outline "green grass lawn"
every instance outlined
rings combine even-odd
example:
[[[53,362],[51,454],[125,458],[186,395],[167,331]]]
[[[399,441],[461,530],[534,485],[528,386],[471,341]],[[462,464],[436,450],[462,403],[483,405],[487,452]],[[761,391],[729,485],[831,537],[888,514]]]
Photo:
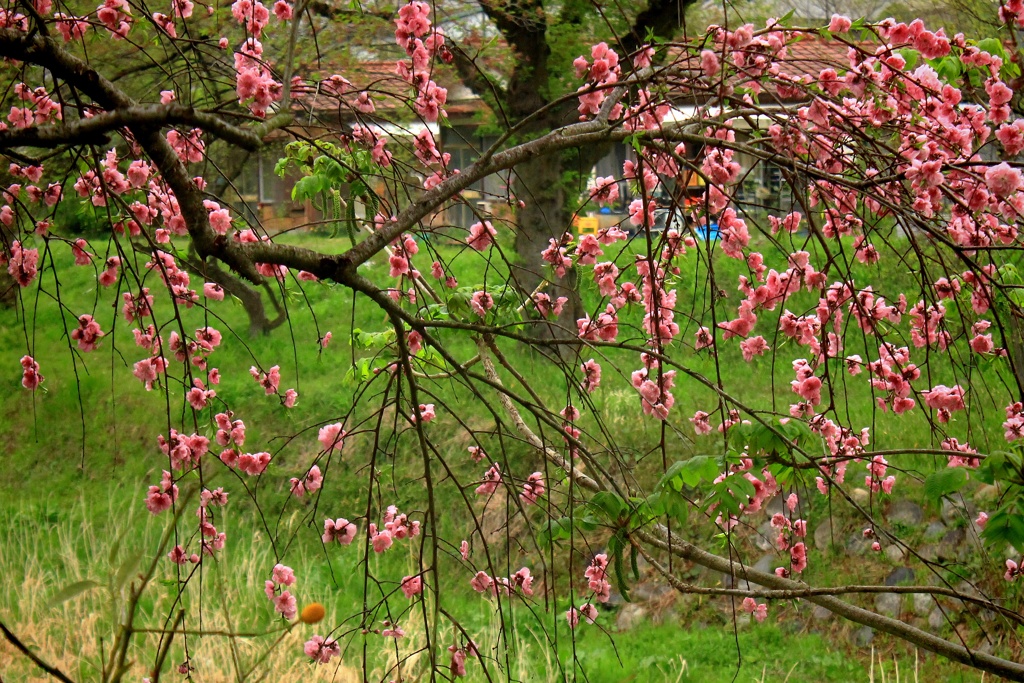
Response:
[[[332,625],[369,605],[377,605],[370,622],[399,619],[408,627],[407,652],[424,643],[422,616],[396,589],[402,576],[415,573],[422,560],[408,542],[368,561],[378,583],[367,579],[361,548],[320,545],[323,517],[356,517],[392,503],[422,519],[426,513],[424,468],[414,436],[390,408],[382,413],[382,429],[371,419],[388,382],[380,375],[367,387],[350,379],[353,358],[384,366],[375,348],[349,348],[350,328],[379,332],[387,322],[376,305],[339,287],[303,282],[303,291],[288,293],[289,322],[268,336],[249,339],[244,311],[234,302],[182,311],[183,330],[210,325],[222,331],[227,342],[210,357],[224,378],[216,391],[247,424],[246,450],[272,452],[275,460],[259,482],[230,472],[215,461],[203,469],[205,487],[225,486],[232,498],[216,525],[230,537],[223,553],[179,594],[175,567],[165,560],[140,604],[140,622],[158,629],[176,608],[204,605],[204,623],[189,620],[189,628],[267,631],[279,627],[261,586],[277,560],[296,568],[300,603],[322,601]],[[152,517],[142,505],[147,485],[157,484],[167,463],[154,438],[172,428],[212,435],[211,415],[182,412],[181,370],[167,391],[145,391],[130,369],[145,353],[135,347],[110,291],[97,291],[91,269],[69,267],[70,255],[59,249],[61,309],[49,296],[26,292],[27,321],[11,310],[0,310],[0,385],[8,389],[0,405],[0,521],[0,569],[9,588],[0,599],[2,618],[84,681],[96,678],[128,587],[153,556],[168,516]],[[813,632],[795,612],[779,605],[768,622],[735,631],[720,603],[675,605],[618,633],[615,611],[570,635],[560,606],[489,600],[466,590],[471,575],[454,547],[474,531],[462,498],[465,487],[470,498],[481,468],[468,460],[469,428],[519,476],[542,464],[530,447],[494,431],[495,394],[469,395],[455,380],[424,383],[440,417],[429,428],[434,445],[435,532],[456,545],[442,549],[440,586],[447,608],[468,632],[484,634],[490,666],[526,680],[573,678],[595,681],[662,680],[726,681],[869,680],[872,651],[851,646],[849,634],[831,626]],[[679,377],[673,425],[663,456],[670,462],[697,453],[721,453],[721,439],[695,437],[687,417],[714,404],[713,393],[696,378],[719,379],[735,398],[759,410],[785,412],[795,396],[790,390],[791,362],[807,351],[779,337],[768,341],[777,352],[745,364],[735,343],[724,345],[717,363],[708,354],[680,353],[692,375]],[[579,425],[595,443],[604,429],[636,463],[634,475],[649,484],[662,464],[661,423],[641,416],[636,394],[627,382],[635,357],[622,351],[602,350],[605,378]],[[300,645],[316,628],[301,625],[263,658],[276,634],[235,643],[215,638],[187,640],[194,663],[209,666],[208,680],[221,680],[234,658],[273,672],[271,680],[331,679],[331,666],[312,671]],[[927,368],[929,383],[978,385],[969,419],[958,415],[949,431],[982,450],[1001,439],[1000,371],[984,362],[964,362],[972,377],[956,377],[943,362],[920,351],[913,358]],[[899,417],[876,410],[864,375],[846,381],[839,413],[855,425],[870,427],[876,448],[936,446],[940,440],[919,411]],[[328,476],[320,497],[298,500],[288,494],[288,477],[301,476],[318,450],[318,426],[341,419],[354,432],[341,457],[322,464]],[[556,412],[569,395],[565,379],[538,354],[503,340],[501,348],[515,366],[540,379],[532,388]],[[363,643],[368,644],[368,668],[382,677],[395,660],[375,634],[348,633],[358,622],[343,625],[347,648],[342,669],[333,670],[334,680],[358,680]],[[700,259],[691,254],[679,281],[680,344],[689,344],[703,319],[688,319],[685,313],[705,308]],[[511,574],[525,561],[539,574],[538,560],[517,547],[527,525],[540,525],[541,514],[513,515],[519,529],[496,529],[494,567]],[[98,351],[84,355],[69,347],[64,327],[88,311],[107,333]],[[281,389],[296,387],[301,395],[295,409],[285,410],[253,381],[247,370],[281,365]],[[439,244],[447,259],[457,258],[463,286],[504,280],[507,272]],[[731,288],[743,263],[724,259],[715,275],[729,296],[716,308],[718,321],[733,316],[740,295]],[[18,358],[31,350],[47,380],[35,395],[21,390]],[[914,652],[877,637],[887,667],[913,672]],[[771,329],[785,307],[801,315],[813,311],[817,298],[804,292],[764,317],[758,329]],[[979,681],[979,677],[923,657],[920,670],[947,680]],[[914,279],[898,263],[873,280],[896,292]],[[476,353],[467,337],[447,330],[438,334],[461,361]],[[139,634],[134,672],[144,676],[158,640]],[[565,591],[566,556],[550,557],[544,577]],[[53,607],[52,598],[74,582],[90,580],[98,585]],[[830,504],[815,494],[806,496],[812,526],[830,514]],[[872,340],[850,335],[846,352],[877,358]],[[622,339],[643,340],[635,310],[622,316]],[[295,235],[289,240],[330,252],[341,249],[321,236]],[[934,466],[931,456],[908,456],[893,465],[909,472]],[[808,580],[835,580],[834,571],[823,561],[812,565]],[[364,270],[374,280],[387,281],[387,266],[379,258]],[[582,286],[588,311],[601,309],[595,284]],[[876,582],[887,567],[869,560],[861,570]],[[168,661],[177,663],[186,656],[179,639]],[[0,671],[11,664],[12,651],[0,648]],[[507,642],[496,637],[501,623],[513,623]],[[48,293],[57,292],[51,271],[42,275]],[[693,530],[695,540],[714,544],[708,531]],[[317,342],[330,329],[335,339],[325,350]],[[507,372],[502,381],[522,392]],[[366,491],[372,462],[374,487]],[[423,670],[414,660],[406,671]]]

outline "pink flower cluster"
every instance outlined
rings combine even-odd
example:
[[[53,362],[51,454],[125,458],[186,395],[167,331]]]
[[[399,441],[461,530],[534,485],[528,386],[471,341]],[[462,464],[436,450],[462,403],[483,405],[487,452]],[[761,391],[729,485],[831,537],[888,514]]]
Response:
[[[209,451],[209,439],[203,435],[197,434],[187,435],[179,434],[176,429],[171,428],[170,437],[166,438],[162,435],[158,435],[157,440],[161,452],[169,458],[173,470],[186,470],[198,466],[203,455]]]
[[[476,645],[473,641],[469,641],[464,647],[459,647],[454,644],[449,646],[448,650],[451,654],[451,658],[449,671],[451,678],[462,677],[467,675],[465,664],[467,657],[479,657],[479,653]]]
[[[569,625],[570,629],[575,629],[579,624],[581,617],[589,624],[595,623],[599,615],[597,607],[590,603],[586,603],[578,609],[574,607],[570,608],[566,613],[566,618]]]
[[[275,81],[263,57],[263,47],[257,38],[260,32],[256,31],[235,53],[234,60],[236,75],[236,93],[240,103],[247,104],[249,109],[255,116],[264,117],[271,104],[282,99],[282,84]],[[254,3],[250,0],[238,0],[233,7],[233,14],[236,7],[243,9],[250,7],[248,14],[240,10],[235,16],[242,22],[261,29],[269,16],[267,10],[258,0]]]
[[[662,420],[666,419],[675,401],[672,391],[676,374],[675,370],[663,371],[659,360],[651,354],[642,353],[641,358],[645,367],[633,372],[631,376],[632,384],[641,396],[641,405],[645,415],[651,415]]]
[[[340,644],[334,638],[320,636],[315,634],[307,641],[304,644],[303,650],[305,654],[318,664],[328,664],[333,657],[340,656],[341,652]]]
[[[594,556],[584,573],[587,580],[589,589],[593,592],[596,600],[603,603],[608,601],[610,597],[610,584],[607,573],[608,563],[607,554],[601,553]]]
[[[403,48],[411,58],[411,62],[399,61],[396,68],[397,75],[416,89],[415,110],[424,121],[436,122],[440,116],[446,115],[443,108],[447,100],[447,89],[438,86],[431,78],[432,72],[431,58],[437,57],[444,61],[450,61],[453,57],[446,47],[443,34],[431,28],[430,16],[430,7],[427,3],[416,1],[401,7],[396,20],[395,41]]]
[[[307,493],[313,493],[321,488],[323,481],[323,476],[320,469],[317,465],[312,465],[303,478],[298,478],[294,477],[290,479],[290,492],[298,498],[302,498]]]
[[[763,622],[767,616],[767,605],[764,603],[757,604],[753,597],[746,597],[742,602],[741,607],[744,612],[751,614],[755,617],[758,622]]]
[[[293,619],[298,613],[296,598],[286,588],[295,584],[296,578],[294,572],[291,568],[279,563],[274,566],[271,579],[265,581],[265,593],[267,597],[274,605],[274,609],[286,619]]]
[[[470,581],[471,588],[480,593],[489,592],[495,596],[501,594],[506,596],[517,592],[530,598],[534,593],[532,586],[534,579],[528,567],[522,567],[509,577],[493,577],[480,570]]]
[[[377,523],[369,523],[369,530],[370,542],[375,553],[383,553],[393,545],[394,541],[417,536],[420,532],[421,525],[419,521],[409,521],[407,515],[399,512],[396,506],[390,505],[386,510],[383,520],[383,529],[378,529]]]
[[[40,364],[36,362],[32,356],[26,355],[21,358],[20,363],[23,369],[22,382],[22,386],[27,389],[33,391],[39,387],[46,378],[40,373]]]

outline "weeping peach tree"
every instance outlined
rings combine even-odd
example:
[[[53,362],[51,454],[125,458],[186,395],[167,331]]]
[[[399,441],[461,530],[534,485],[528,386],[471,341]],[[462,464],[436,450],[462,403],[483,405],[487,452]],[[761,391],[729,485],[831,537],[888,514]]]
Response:
[[[760,622],[789,601],[805,601],[972,668],[1024,681],[1013,634],[1021,622],[1015,582],[1024,545],[1024,468],[1018,441],[1024,434],[1024,388],[1019,227],[1024,215],[1024,119],[1014,119],[1012,82],[1021,76],[1013,41],[983,43],[889,20],[873,25],[836,16],[828,27],[713,27],[692,42],[646,44],[628,54],[601,42],[573,63],[578,117],[539,135],[525,116],[467,166],[456,169],[430,124],[445,123],[448,92],[434,80],[458,45],[433,27],[431,6],[413,1],[395,14],[395,40],[405,54],[389,78],[356,86],[342,72],[313,81],[295,70],[313,18],[304,2],[237,0],[228,10],[175,0],[166,15],[125,0],[83,9],[37,0],[0,10],[0,48],[8,83],[0,148],[10,163],[0,220],[3,261],[25,321],[24,350],[5,349],[5,363],[22,364],[22,404],[44,401],[51,362],[34,351],[33,311],[59,306],[76,369],[104,346],[138,381],[116,391],[161,394],[168,418],[145,457],[162,461],[164,474],[134,496],[167,530],[128,592],[102,671],[102,680],[121,680],[140,657],[152,681],[167,672],[171,647],[185,646],[182,673],[204,671],[195,642],[241,634],[203,629],[204,601],[188,599],[236,537],[218,528],[224,508],[249,500],[261,511],[240,534],[260,533],[277,561],[249,580],[285,629],[316,623],[298,657],[320,667],[393,654],[380,680],[506,678],[514,623],[530,619],[556,649],[559,630],[575,639],[604,625],[612,595],[627,599],[641,563],[677,593],[724,597]],[[356,387],[345,411],[317,407],[303,429],[271,444],[245,437],[252,407],[221,388],[221,349],[247,340],[219,322],[232,297],[209,273],[215,270],[279,292],[284,302],[314,287],[348,293],[354,312],[319,313],[316,338],[291,340],[340,354],[316,371]],[[581,187],[580,214],[609,203],[627,207],[619,221],[579,236],[569,224],[542,251],[529,287],[517,280],[510,216],[532,199],[505,191],[473,204],[462,194],[492,175],[514,189],[516,169],[551,155],[622,143],[631,151],[622,169]],[[314,198],[349,234],[323,252],[265,227],[209,191],[210,145],[255,152],[283,135],[290,141],[278,170],[300,175],[294,196]],[[882,514],[892,502],[915,491],[953,499],[979,481],[999,491],[990,509],[971,515],[980,574],[927,556]],[[847,511],[874,552],[895,547],[928,577],[914,586],[847,585],[807,539],[830,509]],[[362,606],[332,623],[321,605],[302,600],[303,566],[289,564],[290,538],[276,537],[266,520],[305,503],[303,530],[331,561],[361,574]],[[876,593],[915,593],[987,608],[1011,646],[992,652],[865,607]],[[288,348],[253,360],[250,378],[281,411],[303,409]],[[169,583],[176,596],[153,650],[140,648],[139,599]],[[70,310],[59,270],[70,259],[97,274],[93,308]],[[751,172],[775,168],[789,205],[761,206],[742,192]],[[545,289],[573,272],[589,310],[567,329],[560,314],[567,300]],[[101,237],[75,238],[60,221],[67,204],[92,213],[106,227]],[[120,40],[149,55],[155,68],[123,72],[101,57]],[[498,634],[474,632],[458,611],[473,600],[487,602],[501,624]],[[774,562],[768,571],[753,569],[749,540],[767,521]],[[72,680],[4,624],[5,638],[55,679]],[[405,545],[417,559],[414,572],[399,575],[372,560]],[[327,492],[333,478],[358,483],[361,505],[343,508]],[[791,58],[806,41],[828,46],[829,64]],[[469,230],[450,225],[447,209],[463,203],[477,215]],[[1024,12],[1011,1],[1001,14],[1012,39]],[[381,474],[398,461],[417,474],[402,480]],[[497,514],[506,533],[485,533],[485,516]],[[425,634],[414,645],[403,627],[414,621]],[[304,457],[298,477],[278,463]],[[318,119],[341,111],[342,131]],[[355,309],[376,328],[353,329]],[[926,442],[904,435],[922,424]]]

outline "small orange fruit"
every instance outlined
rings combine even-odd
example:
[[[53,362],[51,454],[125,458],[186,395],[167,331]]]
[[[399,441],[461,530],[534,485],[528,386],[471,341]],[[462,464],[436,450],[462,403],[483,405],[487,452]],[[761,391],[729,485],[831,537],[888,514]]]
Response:
[[[307,605],[303,608],[300,614],[300,619],[303,623],[310,624],[314,624],[319,622],[325,617],[325,608],[322,604],[314,602]]]

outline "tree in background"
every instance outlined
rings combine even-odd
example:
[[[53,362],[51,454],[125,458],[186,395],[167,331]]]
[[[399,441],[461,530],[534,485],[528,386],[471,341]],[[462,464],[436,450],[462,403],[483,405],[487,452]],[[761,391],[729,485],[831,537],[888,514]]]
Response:
[[[691,42],[648,44],[646,39],[669,34],[676,18],[640,12],[625,33],[605,14],[616,44],[599,43],[553,73],[548,22],[539,4],[483,5],[519,56],[501,95],[509,132],[469,167],[454,169],[429,129],[391,138],[362,118],[393,101],[426,124],[443,120],[448,93],[433,79],[435,65],[466,51],[433,29],[430,6],[413,2],[397,11],[395,40],[404,52],[393,77],[359,88],[339,72],[311,81],[294,71],[307,6],[242,0],[222,9],[177,0],[165,15],[119,0],[92,11],[38,2],[4,9],[0,45],[11,78],[0,145],[17,180],[3,192],[4,267],[19,286],[25,345],[18,367],[23,401],[44,409],[56,380],[32,324],[42,306],[58,307],[76,369],[99,349],[110,348],[117,378],[135,377],[123,391],[156,391],[167,425],[150,442],[164,472],[137,496],[167,528],[156,551],[127,588],[99,670],[104,681],[165,673],[172,650],[184,674],[204,669],[202,639],[246,637],[242,613],[212,630],[204,587],[233,541],[222,525],[225,506],[252,505],[246,534],[265,538],[275,560],[256,578],[283,634],[325,618],[324,605],[300,603],[303,571],[288,565],[289,547],[307,537],[321,544],[326,559],[360,572],[363,606],[317,628],[300,652],[319,666],[360,648],[365,678],[508,677],[514,623],[532,619],[552,643],[599,625],[613,591],[627,599],[641,560],[680,594],[723,596],[759,622],[788,600],[804,600],[962,664],[1014,680],[1024,680],[1024,666],[1014,660],[1024,492],[1021,358],[1006,349],[1021,313],[1019,251],[1024,179],[1015,158],[1024,148],[1024,122],[1012,118],[1007,80],[1020,76],[1015,62],[919,22],[870,24],[833,16],[828,27],[715,27]],[[317,372],[351,377],[354,398],[342,409],[302,399],[282,348],[244,368],[220,366],[226,347],[246,342],[221,323],[232,294],[211,275],[216,269],[302,297],[316,286],[348,297],[376,328],[357,329],[333,307],[316,318],[317,337],[294,341],[327,349],[333,335],[350,342],[351,362],[327,362]],[[269,234],[220,202],[203,175],[212,138],[233,150],[260,150],[279,130],[292,137],[278,170],[297,169],[296,196],[330,195],[355,185],[372,210],[341,254],[295,236]],[[919,479],[927,496],[953,499],[978,480],[998,489],[998,500],[971,524],[981,576],[931,557],[881,515],[888,503],[912,492]],[[824,500],[857,516],[863,541],[877,553],[892,546],[930,576],[916,586],[848,585],[806,541]],[[613,202],[622,178],[633,184],[628,219],[595,235],[573,236],[561,207],[563,153],[589,154],[617,141],[635,150],[618,176],[600,178],[584,202]],[[869,609],[861,598],[879,593],[914,593],[986,607],[1006,645],[991,653]],[[518,178],[506,200],[520,207],[514,229],[488,214],[453,240],[442,213],[479,179],[512,170]],[[736,210],[741,157],[777,167],[793,198],[791,211]],[[255,403],[241,399],[239,376],[305,425],[282,441],[253,438]],[[545,339],[536,330],[558,326],[559,291],[572,268],[594,307]],[[676,206],[663,230],[655,230],[655,193],[697,174],[702,180],[700,200]],[[494,637],[468,629],[453,593],[492,602],[499,628]],[[109,231],[89,240],[68,234],[60,212],[85,206]],[[787,57],[804,39],[843,45],[831,62],[808,67]],[[106,57],[111,40],[143,48],[153,66],[124,73]],[[90,305],[60,284],[72,264],[95,271],[96,291]],[[749,541],[768,522],[774,559],[768,572],[751,567]],[[70,679],[4,624],[4,637],[52,677]],[[324,98],[356,123],[339,136],[317,120]],[[143,599],[164,589],[171,595],[160,625],[143,624]],[[534,289],[510,286],[525,257],[541,275]],[[359,481],[360,505],[339,509],[338,482]],[[464,536],[442,534],[453,503],[466,522]],[[406,575],[385,560],[404,546],[417,565]],[[731,585],[690,579],[693,565],[728,575]],[[235,679],[254,676],[263,659],[244,663],[235,649]],[[552,80],[578,83],[575,93],[558,99],[548,89]],[[294,509],[302,522],[297,530],[270,524]],[[1024,21],[1024,7],[1003,6],[1005,23]],[[929,444],[909,443],[910,427],[925,428]],[[417,470],[414,477],[386,476],[399,463]],[[141,633],[160,635],[155,649],[138,645]],[[771,387],[749,385],[757,371],[771,378]],[[625,395],[626,419],[608,420]],[[560,663],[566,673],[587,667],[573,658]],[[504,533],[487,532],[489,512]],[[487,415],[467,420],[469,404]]]

